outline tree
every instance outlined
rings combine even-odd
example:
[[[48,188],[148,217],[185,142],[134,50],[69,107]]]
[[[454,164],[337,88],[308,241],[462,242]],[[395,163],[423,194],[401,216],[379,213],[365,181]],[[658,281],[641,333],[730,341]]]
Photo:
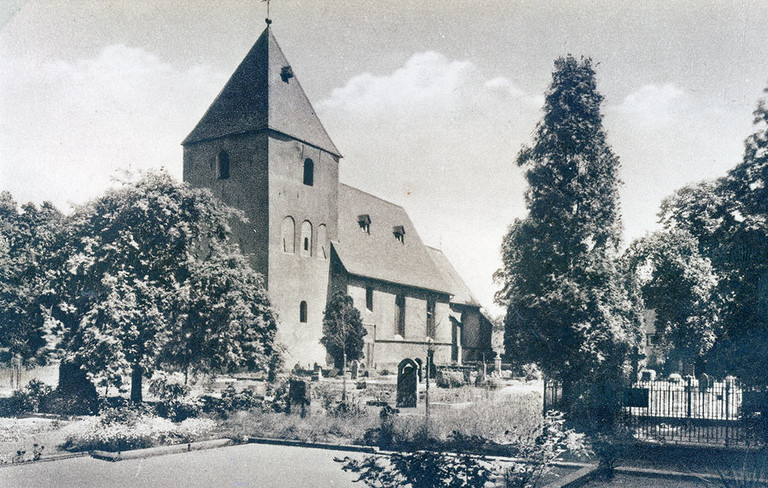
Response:
[[[522,148],[517,157],[517,164],[525,168],[529,186],[526,192],[527,217],[513,222],[502,244],[503,266],[494,276],[502,286],[496,297],[498,303],[506,307],[505,350],[509,359],[519,356],[538,364],[546,374],[563,381],[563,398],[567,405],[576,401],[575,384],[582,383],[582,393],[598,382],[619,382],[626,354],[637,339],[636,319],[615,260],[620,244],[621,224],[618,195],[618,158],[607,144],[600,111],[602,96],[596,91],[595,74],[590,58],[578,60],[570,56],[556,60],[552,82],[546,94],[544,114],[536,129],[533,144]]]
[[[658,232],[637,240],[627,249],[625,256],[633,284],[638,287],[642,300],[642,307],[653,309],[656,313],[656,333],[662,342],[672,349],[670,359],[688,362],[699,359],[712,348],[719,331],[718,307],[715,292],[718,280],[709,259],[701,256],[697,240],[684,229]]]
[[[684,229],[697,239],[702,256],[709,258],[719,279],[716,291],[722,307],[720,315],[722,333],[709,354],[708,369],[717,374],[738,374],[745,380],[761,381],[768,362],[768,356],[751,344],[761,343],[768,339],[768,262],[765,258],[768,253],[768,103],[762,98],[754,113],[755,131],[746,139],[743,160],[723,177],[714,181],[706,181],[680,189],[661,203],[660,220],[666,230]]]
[[[276,318],[268,299],[262,278],[252,269],[244,256],[237,252],[222,249],[204,261],[195,261],[189,265],[190,276],[175,295],[172,310],[172,329],[175,339],[168,342],[160,357],[161,363],[184,372],[186,384],[190,372],[214,373],[219,372],[234,372],[241,369],[255,370],[271,368],[276,352],[273,346]]]
[[[261,369],[269,362],[276,325],[261,282],[229,237],[229,220],[243,215],[214,199],[209,191],[177,183],[164,173],[150,173],[134,183],[113,190],[80,208],[70,217],[61,238],[65,244],[56,258],[60,264],[54,287],[59,303],[53,313],[61,325],[59,337],[67,355],[65,359],[107,384],[119,382],[123,375],[131,375],[131,400],[142,401],[142,379],[160,365],[184,370],[195,369],[226,371],[242,367]]]
[[[16,202],[8,192],[1,192],[0,197],[0,347],[7,349],[11,356],[28,363],[42,363],[46,361],[47,351],[45,311],[50,305],[47,301],[45,292],[48,279],[45,261],[54,246],[54,237],[63,218],[62,214],[47,202],[38,207],[31,203],[24,205],[20,213]]]
[[[344,387],[343,400],[346,400],[346,366],[348,360],[357,360],[362,358],[364,342],[363,338],[367,333],[363,325],[359,310],[354,307],[353,298],[340,291],[333,294],[326,306],[324,313],[323,326],[323,336],[320,341],[334,361],[336,367],[340,367],[345,382]]]

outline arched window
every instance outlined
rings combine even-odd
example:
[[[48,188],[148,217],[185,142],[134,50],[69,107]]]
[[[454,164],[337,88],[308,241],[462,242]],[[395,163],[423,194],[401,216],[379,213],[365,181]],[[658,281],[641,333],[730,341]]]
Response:
[[[317,243],[318,249],[317,256],[323,259],[328,259],[327,240],[327,229],[325,224],[320,224],[318,227],[317,237],[318,245]]]
[[[308,221],[304,221],[302,224],[301,231],[300,252],[302,256],[311,256],[312,254],[313,235],[312,234],[312,224]]]
[[[314,178],[314,164],[311,159],[307,158],[304,162],[303,171],[303,181],[304,185],[313,186]]]
[[[301,323],[306,323],[307,321],[307,302],[305,301],[301,301],[300,304],[300,308],[299,312],[300,316],[299,318]]]
[[[401,295],[397,295],[395,302],[395,318],[396,334],[404,338],[405,336],[405,330],[406,322],[405,317],[406,312],[405,305],[405,298]]]
[[[281,243],[283,252],[291,254],[295,253],[295,223],[293,218],[289,216],[286,216],[282,223],[281,234]]]
[[[228,153],[223,150],[217,155],[217,171],[218,179],[225,179],[229,178],[230,174],[230,162]]]
[[[434,339],[436,334],[435,311],[435,299],[428,299],[427,302],[426,316],[427,320],[427,331],[426,336]]]

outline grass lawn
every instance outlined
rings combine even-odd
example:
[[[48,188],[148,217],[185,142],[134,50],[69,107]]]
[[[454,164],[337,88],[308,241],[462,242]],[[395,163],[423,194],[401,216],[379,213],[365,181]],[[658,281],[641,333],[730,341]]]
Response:
[[[391,419],[395,445],[415,444],[427,440],[449,443],[458,436],[460,447],[475,438],[482,438],[498,444],[507,444],[523,438],[537,429],[541,421],[541,402],[540,383],[509,382],[503,388],[491,389],[468,386],[451,389],[430,387],[431,420],[427,437],[423,390],[418,409],[403,409]],[[236,412],[225,419],[216,419],[213,431],[207,430],[204,438],[223,437],[242,439],[252,436],[347,444],[369,444],[376,441],[365,435],[381,426],[381,407],[367,406],[368,400],[395,402],[395,383],[388,378],[383,381],[368,381],[365,388],[357,389],[354,382],[348,382],[347,398],[353,407],[350,413],[340,415],[333,412],[341,396],[341,380],[333,379],[311,384],[312,404],[306,417],[256,410]],[[101,427],[97,417],[85,417],[72,420],[58,420],[47,418],[30,417],[26,418],[0,418],[0,463],[10,463],[18,450],[26,451],[25,460],[32,459],[33,444],[45,446],[43,456],[60,453],[67,438],[76,438],[68,445],[70,450],[89,449],[104,436],[129,436],[129,444],[140,446],[180,442],[177,435],[154,435],[157,426],[186,432],[181,424],[169,425],[169,421],[155,417],[141,417],[139,425],[125,425],[116,435],[114,427]],[[150,431],[137,443],[132,436],[143,430]],[[190,441],[199,440],[196,430],[188,436]],[[201,419],[194,422],[213,422]]]
[[[43,456],[64,452],[60,448],[67,436],[81,430],[87,421],[82,419],[68,420],[60,420],[45,418],[27,417],[29,418],[0,418],[0,464],[10,463],[18,450],[26,451],[25,459],[31,459],[34,444],[44,446]]]

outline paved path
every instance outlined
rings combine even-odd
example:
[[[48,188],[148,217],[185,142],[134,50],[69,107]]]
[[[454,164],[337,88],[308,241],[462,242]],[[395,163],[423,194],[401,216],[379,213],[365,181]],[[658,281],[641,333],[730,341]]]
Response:
[[[86,487],[111,488],[177,487],[190,488],[242,487],[263,488],[348,487],[360,488],[360,484],[352,483],[353,476],[342,471],[339,463],[333,461],[334,456],[343,457],[351,453],[317,449],[270,445],[250,444],[200,451],[116,462],[101,461],[88,457],[0,468],[0,488],[49,487],[76,488]]]

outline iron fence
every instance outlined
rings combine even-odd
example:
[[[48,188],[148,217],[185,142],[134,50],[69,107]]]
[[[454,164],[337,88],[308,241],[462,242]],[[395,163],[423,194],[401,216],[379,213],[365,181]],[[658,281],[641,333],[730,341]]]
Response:
[[[678,444],[703,444],[729,446],[763,443],[764,418],[768,410],[768,398],[765,388],[748,387],[733,379],[700,382],[690,377],[681,381],[642,381],[634,384],[625,391],[624,409],[629,427],[634,431],[636,437],[642,440]]]
[[[765,444],[768,439],[768,387],[756,387],[745,385],[733,377],[718,382],[707,378],[703,381],[689,377],[678,381],[668,380],[640,381],[625,389],[623,401],[624,418],[627,425],[634,433],[636,439],[648,442],[676,444],[700,444],[726,446],[743,446]],[[560,409],[562,400],[562,384],[556,380],[548,378],[544,380],[543,410]]]

